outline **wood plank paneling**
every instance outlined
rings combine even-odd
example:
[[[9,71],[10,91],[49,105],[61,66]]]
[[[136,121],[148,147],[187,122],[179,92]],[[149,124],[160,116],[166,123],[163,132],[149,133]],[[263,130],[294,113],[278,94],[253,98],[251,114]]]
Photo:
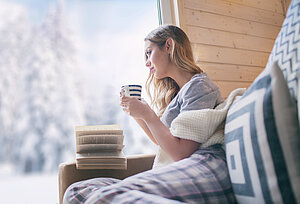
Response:
[[[274,25],[277,26],[281,26],[284,18],[283,14],[261,9],[262,8],[246,7],[243,5],[222,0],[185,0],[184,3],[184,7],[187,8],[191,9],[204,11],[221,15],[229,16],[251,21],[256,22]]]
[[[229,94],[230,94],[232,90],[234,90],[238,88],[247,88],[253,83],[245,82],[236,82],[220,81],[215,81],[215,82],[220,88],[221,93],[224,98],[227,98]]]
[[[221,81],[228,81],[241,82],[239,81],[246,82],[250,82],[254,81],[254,80],[264,68],[265,67],[256,67],[248,66],[236,65],[226,64],[210,63],[206,63],[202,62],[204,63],[200,63],[196,64],[199,65],[202,70],[205,71],[212,80]]]
[[[259,23],[240,19],[229,17],[223,16],[221,17],[218,15],[195,10],[188,9],[184,9],[185,21],[185,25],[190,25],[202,27],[215,29],[225,31],[237,33],[248,35],[268,38],[275,39],[280,29],[280,26],[276,26]]]
[[[267,62],[275,40],[281,28],[285,13],[284,4],[282,1],[286,2],[291,0],[179,0],[180,19],[182,20],[180,25],[187,34],[191,42],[197,64],[218,84],[225,99],[231,91],[241,87],[248,88],[256,77],[262,72]]]
[[[229,48],[219,47],[200,44],[194,44],[192,45],[194,52],[197,57],[196,59],[197,63],[204,62],[208,62],[229,64],[242,65],[253,66],[257,66],[264,67],[268,59],[270,53],[251,51],[245,50],[241,50]]]
[[[192,26],[187,26],[186,29],[191,43],[203,44],[219,46],[233,48],[249,50],[257,51],[270,52],[273,46],[275,40],[271,39],[270,39],[252,36],[234,33],[216,30],[198,27]]]
[[[287,11],[291,2],[291,0],[282,0],[282,4],[283,8],[284,16],[286,16]]]
[[[226,1],[237,3],[242,5],[251,7],[261,9],[270,11],[278,13],[283,14],[282,3],[281,5],[281,0],[228,0]]]

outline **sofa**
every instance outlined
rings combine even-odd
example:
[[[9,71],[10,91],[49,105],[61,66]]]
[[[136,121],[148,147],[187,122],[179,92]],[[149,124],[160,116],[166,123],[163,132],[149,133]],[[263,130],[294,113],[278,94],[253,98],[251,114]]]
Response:
[[[243,95],[234,101],[227,114],[224,132],[227,164],[234,193],[238,203],[300,203],[300,127],[299,123],[300,109],[298,101],[300,97],[300,84],[298,80],[300,76],[300,0],[293,0],[290,5],[285,19],[276,40],[265,69],[253,82]],[[97,177],[109,177],[121,179],[151,169],[155,155],[133,155],[127,157],[127,170],[77,170],[75,163],[62,163],[59,167],[59,200],[61,204],[64,193],[68,186],[75,182]]]
[[[76,168],[76,162],[63,163],[59,165],[58,181],[59,191],[59,203],[62,203],[64,192],[66,191],[67,187],[76,182],[92,178],[103,177],[108,177],[112,178],[123,179],[141,172],[146,171],[151,169],[154,161],[155,155],[153,154],[146,154],[142,155],[135,155],[127,156],[127,169],[111,169],[113,170],[107,169],[80,169],[80,170]]]

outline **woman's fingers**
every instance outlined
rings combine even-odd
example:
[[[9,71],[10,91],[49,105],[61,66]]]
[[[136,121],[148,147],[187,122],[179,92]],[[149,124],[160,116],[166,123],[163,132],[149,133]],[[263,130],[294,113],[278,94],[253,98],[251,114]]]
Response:
[[[125,102],[120,102],[120,105],[123,107],[127,106],[127,103]]]
[[[127,108],[122,108],[122,109],[125,113],[129,114],[129,112]]]
[[[122,96],[121,95],[120,100],[125,101],[127,101],[131,98],[126,96]]]
[[[137,100],[137,98],[131,97],[121,97],[120,102],[120,104],[126,104],[127,105],[133,102],[135,101],[133,100]]]
[[[144,99],[138,100],[137,98],[133,97],[121,97],[120,100],[120,105],[122,108],[122,110],[128,114],[133,117],[137,117],[139,118],[143,116],[143,112],[144,112],[146,107],[144,106],[147,104]]]
[[[120,106],[124,107],[128,107],[128,97],[123,96],[121,97],[120,98]]]

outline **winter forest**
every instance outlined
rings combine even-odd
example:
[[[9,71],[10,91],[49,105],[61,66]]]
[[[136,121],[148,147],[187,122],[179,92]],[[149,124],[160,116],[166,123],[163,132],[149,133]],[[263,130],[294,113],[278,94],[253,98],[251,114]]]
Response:
[[[20,9],[16,12],[10,6],[0,2],[0,124],[0,165],[10,166],[11,171],[20,173],[49,172],[56,172],[58,167],[59,163],[74,159],[75,155],[75,140],[74,127],[80,125],[119,124],[124,131],[125,140],[124,154],[131,154],[153,152],[153,146],[132,119],[122,111],[119,105],[119,84],[104,83],[99,87],[92,88],[94,94],[86,92],[84,81],[80,76],[82,65],[79,61],[78,51],[75,32],[67,25],[63,5],[59,4],[50,8],[43,22],[39,25],[34,24],[30,21],[26,12]]]

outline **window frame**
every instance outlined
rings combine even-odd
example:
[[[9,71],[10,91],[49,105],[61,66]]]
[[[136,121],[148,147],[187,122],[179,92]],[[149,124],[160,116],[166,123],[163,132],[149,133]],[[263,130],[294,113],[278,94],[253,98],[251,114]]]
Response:
[[[183,8],[183,0],[157,0],[158,13],[159,23],[160,25],[164,25],[169,24],[175,25],[179,27],[183,27],[182,20],[182,12],[180,12],[180,8]]]

